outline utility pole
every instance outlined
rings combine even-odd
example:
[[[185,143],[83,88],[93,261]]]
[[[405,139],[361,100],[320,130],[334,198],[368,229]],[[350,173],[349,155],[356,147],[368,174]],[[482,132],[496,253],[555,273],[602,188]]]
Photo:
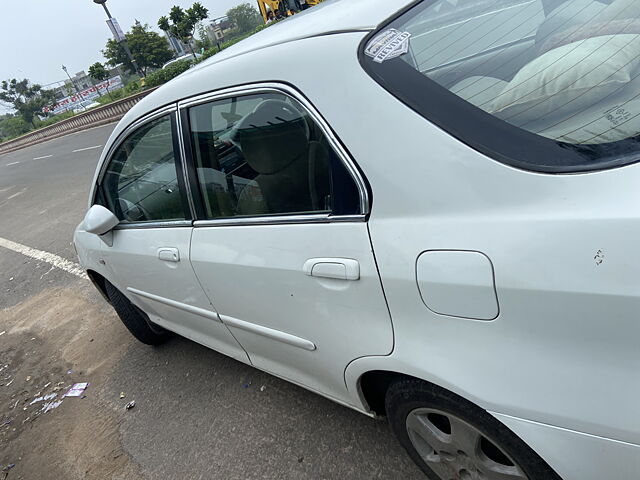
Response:
[[[82,103],[84,103],[84,98],[82,94],[75,83],[70,75],[66,66],[62,64],[62,70],[65,72],[69,79],[72,85],[76,92],[80,97],[81,101],[81,106],[82,106],[84,110],[86,110],[86,106]]]
[[[93,2],[102,6],[108,18],[107,23],[115,39],[123,48],[125,52],[132,64],[136,72],[143,78],[144,74],[138,65],[134,58],[126,41],[126,39],[117,21],[111,14],[106,5],[107,0],[93,0]]]

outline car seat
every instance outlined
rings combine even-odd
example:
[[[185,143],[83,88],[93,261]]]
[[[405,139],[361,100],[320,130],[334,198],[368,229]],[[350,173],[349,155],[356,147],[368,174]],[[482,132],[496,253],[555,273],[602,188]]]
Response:
[[[248,185],[240,192],[237,208],[238,215],[249,215],[306,212],[321,209],[320,199],[328,194],[328,154],[326,148],[319,142],[309,140],[310,131],[305,118],[292,104],[278,100],[266,100],[260,104],[238,124],[234,139],[238,144],[247,163],[257,174],[252,183]]]
[[[458,96],[484,110],[488,110],[496,97],[502,92],[508,83],[507,81],[498,78],[486,76],[471,76],[455,84],[450,90]]]
[[[614,142],[638,135],[640,131],[640,69],[636,68],[630,72],[630,81],[618,87],[612,92],[598,93],[596,88],[583,94],[579,102],[573,102],[581,107],[571,109],[569,104],[547,115],[538,115],[535,108],[531,109],[529,116],[522,114],[511,118],[507,115],[503,117],[511,123],[548,138],[574,144],[594,144]],[[536,39],[536,45],[541,55],[565,45],[571,45],[582,40],[606,35],[612,38],[619,34],[640,35],[640,0],[615,0],[609,6],[596,1],[580,0],[572,0],[557,7],[547,18],[540,27]],[[493,112],[502,119],[504,112]],[[566,63],[576,62],[567,56]],[[608,57],[601,60],[606,63]],[[640,55],[638,50],[636,57]]]

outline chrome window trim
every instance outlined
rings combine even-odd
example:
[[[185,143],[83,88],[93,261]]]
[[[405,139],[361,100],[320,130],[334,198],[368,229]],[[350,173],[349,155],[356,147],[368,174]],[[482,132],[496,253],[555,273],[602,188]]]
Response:
[[[191,190],[187,182],[185,166],[186,166],[186,158],[184,150],[184,144],[178,113],[177,104],[172,104],[156,110],[142,117],[130,124],[127,128],[123,130],[109,148],[105,159],[100,168],[100,172],[94,187],[92,195],[92,204],[96,203],[97,186],[101,184],[108,166],[111,162],[113,154],[132,133],[146,124],[166,115],[169,116],[173,115],[176,121],[178,140],[180,151],[176,152],[180,157],[180,161],[182,165],[187,197],[192,218],[194,218],[195,212]],[[131,222],[121,222],[113,230],[147,229],[158,228],[170,228],[192,226],[193,220],[169,220],[167,221]]]
[[[301,214],[299,215],[293,214],[291,215],[275,215],[255,217],[233,217],[209,220],[201,220],[193,222],[194,228],[205,227],[253,226],[270,225],[318,224],[323,223],[358,222],[366,222],[366,215],[353,215],[335,216],[328,214]]]
[[[284,94],[294,99],[301,104],[306,111],[316,123],[321,130],[355,182],[359,193],[361,215],[366,215],[370,213],[370,202],[369,193],[365,181],[353,160],[319,112],[300,92],[291,86],[283,83],[267,82],[269,83],[258,83],[242,86],[232,87],[192,97],[178,102],[177,106],[179,111],[202,104],[234,97],[262,93],[277,93]],[[228,218],[223,219],[226,223]],[[261,224],[269,222],[258,222]],[[219,220],[209,220],[217,222]]]
[[[189,176],[187,166],[187,161],[185,145],[185,141],[181,116],[177,107],[176,108],[176,121],[179,147],[180,151],[179,153],[181,160],[184,185],[185,185],[186,193],[188,204],[191,214],[191,218],[196,219],[196,211],[193,194],[189,180]]]
[[[139,222],[128,222],[120,223],[113,229],[116,230],[142,229],[161,228],[167,228],[190,227],[194,226],[192,220],[169,220],[167,221],[161,221]]]

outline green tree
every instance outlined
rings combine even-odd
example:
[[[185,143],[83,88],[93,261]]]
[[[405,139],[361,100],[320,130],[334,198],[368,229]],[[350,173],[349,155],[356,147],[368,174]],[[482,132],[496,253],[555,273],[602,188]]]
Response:
[[[236,34],[243,34],[252,30],[264,23],[258,10],[248,3],[243,3],[227,11],[227,16],[230,22],[235,26]]]
[[[173,57],[167,39],[155,32],[150,30],[149,26],[136,23],[129,32],[125,33],[125,37],[133,57],[142,71],[145,76],[149,68],[160,68]],[[130,72],[136,73],[133,65],[121,44],[111,38],[107,43],[106,48],[102,52],[107,61],[107,65],[114,66],[121,64]]]
[[[197,42],[198,48],[202,49],[207,50],[213,46],[210,38],[207,32],[205,25],[199,22],[197,28],[199,38]]]
[[[109,72],[105,68],[103,64],[98,61],[89,67],[88,73],[90,77],[93,81],[97,81],[99,83],[109,79]],[[99,96],[102,96],[100,89],[96,87],[98,91]],[[108,94],[110,93],[109,91],[108,82],[106,88]]]
[[[41,86],[37,84],[31,84],[27,78],[20,81],[14,79],[2,81],[0,85],[0,100],[17,111],[24,121],[36,127],[34,120],[36,116],[46,117],[50,115],[57,102],[53,91],[47,90],[43,90]],[[43,111],[47,106],[51,110],[48,112]]]
[[[208,10],[197,1],[189,8],[185,10],[178,6],[173,6],[168,16],[163,16],[158,21],[158,27],[175,38],[188,45],[195,59],[196,57],[191,44],[197,24],[208,17]]]
[[[7,139],[17,137],[31,130],[30,124],[26,122],[21,116],[7,115],[0,118],[0,139]]]

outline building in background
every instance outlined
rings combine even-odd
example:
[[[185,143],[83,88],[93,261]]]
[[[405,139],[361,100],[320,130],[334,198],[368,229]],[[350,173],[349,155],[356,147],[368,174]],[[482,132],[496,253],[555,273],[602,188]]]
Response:
[[[92,88],[96,82],[83,70],[71,77],[72,81],[68,79],[54,83],[50,88],[55,92],[56,99],[61,100],[69,96],[76,94],[78,90],[83,91]],[[123,79],[127,79],[124,70],[121,65],[116,66],[116,67],[108,69],[109,74],[109,78],[121,77]]]
[[[206,26],[206,32],[209,39],[213,44],[218,44],[224,42],[226,36],[228,39],[228,35],[231,31],[233,27],[227,16],[223,17],[217,18],[211,21],[209,25]]]

